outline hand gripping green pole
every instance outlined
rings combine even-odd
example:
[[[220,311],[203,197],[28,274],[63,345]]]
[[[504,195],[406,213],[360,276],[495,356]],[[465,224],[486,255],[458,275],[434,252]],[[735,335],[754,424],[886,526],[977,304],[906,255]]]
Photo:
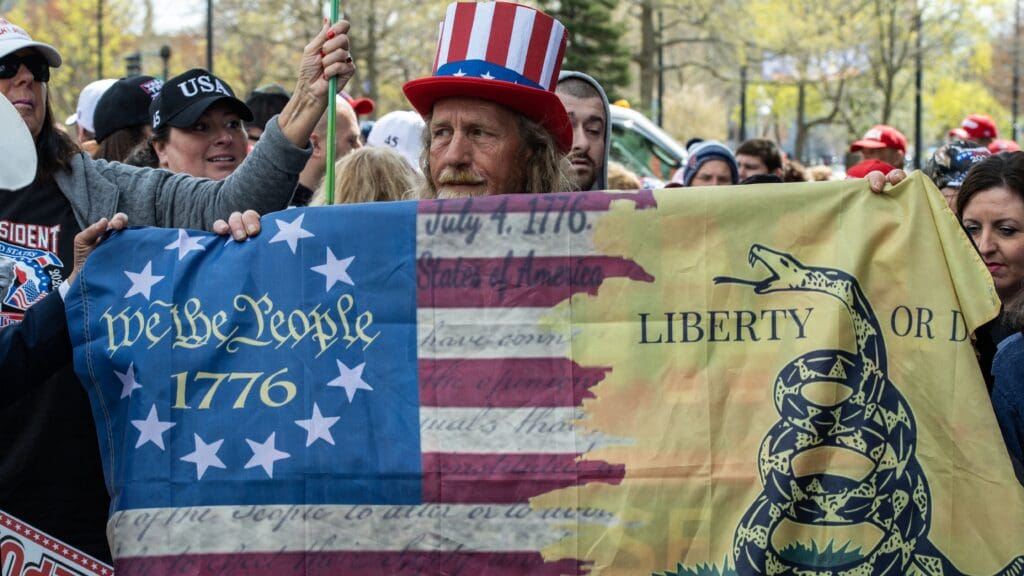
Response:
[[[327,122],[326,182],[326,205],[334,205],[335,177],[335,162],[336,146],[335,142],[336,126],[337,77],[333,77],[329,80]],[[339,19],[339,6],[340,0],[331,0],[330,22],[332,26]]]

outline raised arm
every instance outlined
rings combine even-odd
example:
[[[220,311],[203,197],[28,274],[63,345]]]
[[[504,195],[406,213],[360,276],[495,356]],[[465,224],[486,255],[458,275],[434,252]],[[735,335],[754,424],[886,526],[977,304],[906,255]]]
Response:
[[[310,154],[309,137],[327,107],[328,79],[338,77],[338,89],[343,88],[355,70],[349,51],[348,22],[341,21],[331,26],[326,24],[305,48],[298,70],[295,91],[281,114],[267,124],[265,133],[250,155],[232,175],[220,182],[170,172],[81,159],[81,168],[59,178],[62,190],[71,190],[81,221],[92,222],[117,210],[127,213],[133,224],[172,227],[206,229],[217,219],[226,219],[231,213],[252,210],[262,214],[284,209],[291,197],[301,172]],[[88,190],[87,199],[79,193]]]

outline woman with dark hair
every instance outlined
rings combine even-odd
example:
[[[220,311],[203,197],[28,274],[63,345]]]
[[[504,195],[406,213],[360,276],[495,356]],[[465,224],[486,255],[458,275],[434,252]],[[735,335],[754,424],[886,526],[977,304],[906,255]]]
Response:
[[[123,211],[133,225],[209,229],[211,221],[230,216],[236,238],[256,229],[256,218],[233,214],[248,209],[264,213],[285,208],[310,154],[309,137],[327,106],[328,80],[337,77],[340,89],[354,73],[345,21],[325,26],[305,48],[300,61],[294,95],[281,115],[267,124],[267,130],[250,156],[230,177],[218,181],[93,159],[55,129],[47,90],[51,69],[61,66],[62,59],[56,48],[33,40],[26,31],[0,17],[0,92],[17,110],[33,138],[39,164],[34,181],[21,190],[1,191],[0,213],[0,256],[17,263],[23,273],[1,303],[0,326],[19,321],[28,307],[59,287],[71,271],[74,235],[94,223]],[[111,559],[105,536],[109,499],[103,480],[96,430],[86,394],[71,369],[63,369],[35,386],[32,393],[0,407],[0,508],[98,558]],[[165,86],[163,90],[189,97],[222,97],[227,91],[210,78],[193,77]]]
[[[973,165],[961,185],[957,200],[957,211],[965,229],[974,241],[993,278],[997,292],[1004,304],[1021,290],[1024,280],[1024,152],[1012,152],[989,157]]]
[[[125,162],[137,166],[159,167],[173,172],[217,180],[224,179],[240,166],[249,151],[246,122],[254,120],[254,114],[247,104],[236,98],[227,82],[202,69],[193,69],[168,80],[168,85],[199,86],[199,82],[207,82],[218,89],[208,94],[198,89],[157,95],[147,107],[153,121],[147,137],[126,153]]]
[[[152,133],[150,143],[157,157],[159,166],[172,172],[219,180],[224,179],[240,166],[248,151],[247,138],[243,121],[253,121],[253,113],[244,102],[236,98],[228,83],[203,69],[196,68],[168,80],[168,86],[196,87],[185,90],[168,90],[156,97],[152,105]],[[200,89],[205,82],[214,88],[210,93]]]
[[[989,157],[973,165],[960,187],[957,199],[957,212],[965,230],[973,240],[993,279],[996,291],[1003,304],[1004,311],[1000,318],[979,330],[978,345],[984,375],[991,388],[993,406],[1019,480],[1024,484],[1024,340],[1020,331],[1024,326],[1024,152],[1009,152]]]

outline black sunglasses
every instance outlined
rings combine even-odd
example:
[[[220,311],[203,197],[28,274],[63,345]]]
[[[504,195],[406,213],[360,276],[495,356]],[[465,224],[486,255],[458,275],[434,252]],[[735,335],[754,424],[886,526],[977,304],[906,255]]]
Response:
[[[0,79],[6,79],[13,78],[18,72],[23,63],[32,74],[36,81],[41,82],[48,82],[50,77],[50,67],[45,57],[37,53],[33,53],[22,56],[11,54],[0,59]]]

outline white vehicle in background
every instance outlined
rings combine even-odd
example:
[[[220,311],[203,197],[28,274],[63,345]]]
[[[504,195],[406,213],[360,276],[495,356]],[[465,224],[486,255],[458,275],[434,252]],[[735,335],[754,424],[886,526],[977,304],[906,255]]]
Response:
[[[642,178],[646,177],[653,178],[668,183],[674,172],[684,164],[686,157],[686,150],[678,142],[642,114],[632,109],[611,105],[610,112],[612,127],[611,147],[609,153],[610,159],[619,162]]]

